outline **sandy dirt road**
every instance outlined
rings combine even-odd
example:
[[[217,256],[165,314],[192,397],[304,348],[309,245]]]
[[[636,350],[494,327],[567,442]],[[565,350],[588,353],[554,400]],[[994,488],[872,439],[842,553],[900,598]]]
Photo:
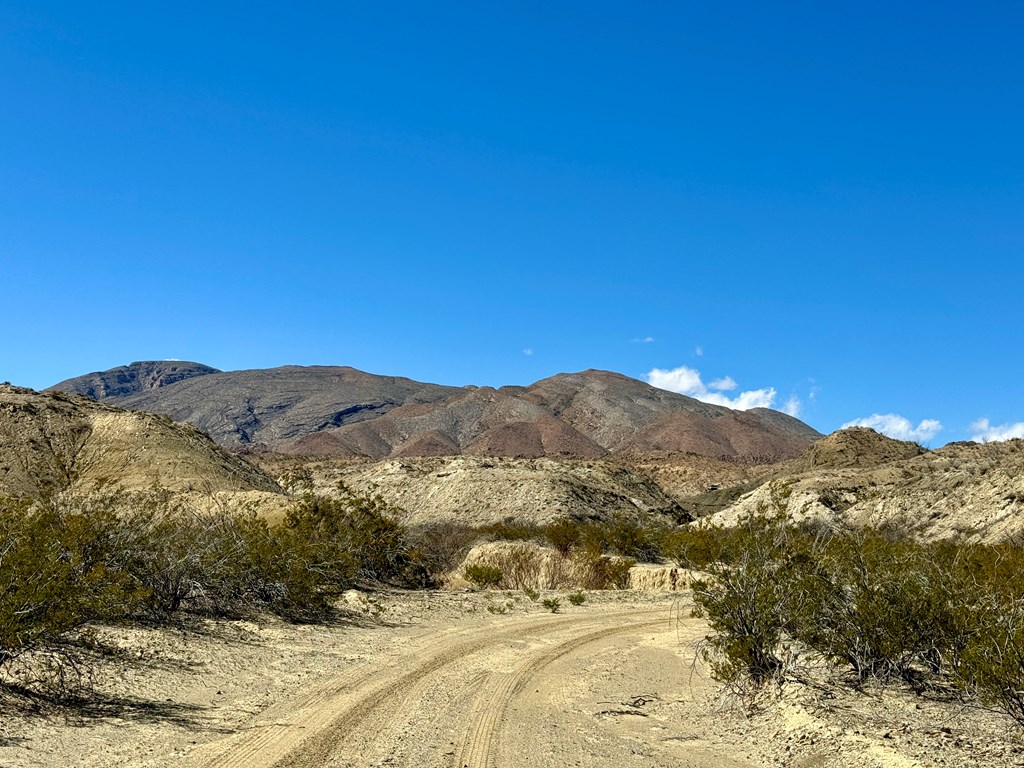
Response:
[[[788,684],[782,698],[769,700],[752,718],[695,664],[695,643],[709,632],[707,624],[690,616],[688,593],[592,592],[582,607],[566,605],[554,616],[521,593],[367,593],[351,602],[351,619],[330,626],[290,625],[270,617],[247,621],[201,621],[179,627],[99,627],[92,701],[79,707],[44,707],[0,689],[0,768],[317,768],[407,766],[411,768],[595,768],[633,766],[644,768],[775,768],[1024,768],[1024,743],[1007,719],[941,699],[888,688],[856,690],[826,675],[807,685]]]
[[[268,710],[242,731],[204,746],[179,764],[184,768],[310,768],[322,766],[451,766],[455,768],[502,768],[506,766],[617,766],[640,757],[644,766],[745,766],[692,734],[682,737],[674,728],[658,727],[657,706],[676,704],[683,698],[693,701],[692,673],[679,648],[687,623],[668,603],[657,608],[599,609],[562,615],[502,616],[484,626],[461,627],[424,636],[384,664],[371,661]],[[628,680],[621,675],[628,665]]]

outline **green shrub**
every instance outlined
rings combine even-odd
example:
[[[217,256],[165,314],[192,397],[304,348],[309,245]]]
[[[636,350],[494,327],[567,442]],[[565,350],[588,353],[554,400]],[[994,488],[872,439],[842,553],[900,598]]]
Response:
[[[359,496],[342,484],[337,499],[306,495],[287,512],[283,526],[291,535],[289,544],[302,552],[324,589],[339,591],[350,588],[358,582],[400,582],[409,560],[409,550],[402,527],[390,514],[388,506],[380,496]]]
[[[562,518],[552,522],[544,528],[544,534],[546,539],[563,557],[568,555],[571,551],[579,545],[582,539],[583,527],[579,522],[568,518]]]
[[[24,503],[0,499],[0,667],[28,651],[54,647],[61,636],[92,621],[118,619],[132,613],[145,596],[128,574],[108,565],[107,556],[117,541],[117,522],[109,510],[98,509],[92,514],[50,508],[34,510]]]
[[[847,663],[860,681],[873,677],[900,677],[912,683],[919,679],[922,668],[938,671],[944,654],[956,646],[960,628],[957,606],[965,596],[947,565],[933,560],[930,548],[907,539],[897,539],[877,531],[866,530],[827,539],[817,545],[804,571],[805,589],[802,615],[792,617],[790,633],[830,660]]]
[[[776,518],[750,518],[738,527],[738,536],[746,546],[743,552],[732,565],[714,564],[709,565],[710,577],[694,582],[695,615],[705,617],[716,634],[706,638],[703,655],[711,665],[713,674],[717,679],[737,685],[748,679],[756,687],[779,677],[784,668],[781,650],[784,633],[794,614],[800,615],[801,606],[800,579],[792,579],[794,559],[791,553],[793,542],[786,521]]]
[[[1019,598],[1011,601],[991,600],[976,609],[978,614],[973,633],[963,648],[956,656],[954,664],[954,679],[961,689],[987,703],[998,706],[1024,727],[1024,599]]]
[[[558,613],[560,606],[560,600],[556,598],[545,598],[542,602],[542,606],[546,609],[553,613]]]
[[[586,600],[586,595],[582,591],[578,591],[569,594],[567,597],[571,605],[578,606],[583,605]]]
[[[602,556],[589,556],[584,565],[584,571],[585,575],[583,588],[600,590],[611,589],[625,589],[628,585],[629,570],[637,563],[629,558],[613,558]]]
[[[694,584],[695,614],[706,616],[715,633],[707,638],[703,652],[717,678],[737,686],[759,687],[769,680],[782,681],[794,644],[834,664],[846,665],[860,683],[868,678],[905,680],[920,690],[932,677],[948,673],[966,694],[998,706],[1024,725],[1024,597],[1024,552],[1011,545],[983,546],[949,542],[923,543],[894,528],[835,531],[819,526],[793,526],[779,516],[754,516],[730,530],[708,529],[676,541],[686,552],[719,552],[722,560],[705,565],[710,576]]]
[[[530,523],[518,523],[510,521],[506,521],[483,526],[476,528],[480,535],[496,541],[530,541],[540,543],[545,540],[545,531],[543,527]]]
[[[482,564],[467,565],[464,571],[465,578],[472,583],[481,588],[496,587],[500,584],[503,574],[501,568],[492,565]]]

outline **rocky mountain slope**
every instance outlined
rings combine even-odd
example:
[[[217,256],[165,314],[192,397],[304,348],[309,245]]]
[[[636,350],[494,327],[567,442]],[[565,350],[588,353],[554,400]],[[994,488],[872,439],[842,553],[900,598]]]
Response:
[[[763,510],[784,510],[798,519],[815,519],[835,524],[888,525],[915,532],[926,538],[962,537],[985,542],[1024,538],[1024,439],[985,444],[953,443],[934,451],[926,451],[916,444],[892,440],[863,427],[838,431],[813,445],[804,456],[776,467],[769,478],[712,518],[729,525],[745,514]]]
[[[60,382],[49,389],[71,393],[80,394],[100,402],[107,400],[127,397],[131,395],[169,385],[189,378],[220,372],[216,369],[199,363],[183,361],[147,361],[133,363],[105,371],[87,374]]]
[[[416,382],[406,378],[378,376],[343,367],[286,367],[262,370],[213,372],[194,364],[175,364],[189,375],[173,380],[157,375],[169,364],[135,363],[119,373],[103,372],[61,382],[51,389],[77,392],[123,407],[165,414],[176,420],[191,422],[225,446],[307,455],[386,457],[460,455],[527,457],[560,456],[595,458],[619,452],[670,451],[767,461],[798,456],[820,435],[801,421],[768,409],[739,412],[659,389],[619,374],[595,370],[553,376],[526,387],[452,387]],[[122,378],[150,383],[153,386],[114,386]]]
[[[8,385],[0,385],[0,495],[38,499],[48,498],[60,493],[87,494],[99,491],[147,492],[157,488],[175,492],[194,492],[198,494],[247,493],[281,495],[281,488],[264,472],[216,445],[209,437],[190,425],[173,423],[169,418],[146,413],[127,411],[81,397],[59,393],[41,393]]]

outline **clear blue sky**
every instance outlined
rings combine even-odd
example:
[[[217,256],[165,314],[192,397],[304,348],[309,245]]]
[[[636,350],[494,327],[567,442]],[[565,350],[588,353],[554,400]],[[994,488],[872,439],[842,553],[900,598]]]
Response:
[[[934,445],[975,435],[986,418],[991,436],[1024,429],[1024,44],[1024,3],[442,2],[426,3],[3,3],[0,9],[0,271],[4,301],[0,378],[39,389],[69,376],[143,359],[184,358],[227,369],[296,364],[342,364],[439,383],[522,384],[562,371],[607,368],[706,397],[750,404],[772,399],[824,432],[873,415],[905,417],[908,433]]]

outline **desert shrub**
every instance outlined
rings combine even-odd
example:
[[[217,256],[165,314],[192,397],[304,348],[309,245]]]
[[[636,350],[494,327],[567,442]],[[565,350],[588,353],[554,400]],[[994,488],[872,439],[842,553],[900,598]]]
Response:
[[[242,518],[221,512],[202,514],[181,510],[155,501],[124,512],[120,522],[124,547],[109,556],[147,592],[147,607],[156,614],[166,616],[185,608],[221,615],[233,615],[249,600],[256,574],[252,571]]]
[[[708,531],[721,540],[692,538],[682,544],[704,554],[720,546],[723,561],[707,564],[708,578],[694,583],[695,613],[706,616],[715,633],[706,639],[703,652],[717,678],[747,690],[784,677],[795,645],[833,664],[848,666],[856,681],[902,679],[919,690],[936,675],[949,674],[965,693],[999,707],[1024,725],[1024,598],[1020,598],[1024,553],[1010,545],[987,546],[952,542],[922,543],[895,528],[834,531],[824,527],[792,526],[779,516],[754,516],[729,531]]]
[[[733,562],[738,558],[742,545],[740,538],[733,530],[702,521],[687,526],[680,530],[667,535],[663,541],[663,555],[675,561],[682,567],[701,571],[712,564],[725,564]]]
[[[579,586],[585,589],[603,590],[608,589],[625,589],[628,584],[629,571],[636,563],[631,558],[596,556],[584,551],[579,557],[576,568],[578,575]]]
[[[710,564],[708,578],[694,582],[695,615],[704,616],[716,634],[706,638],[703,653],[717,679],[739,686],[749,680],[756,688],[780,676],[784,669],[782,647],[785,629],[792,623],[793,616],[802,614],[801,578],[791,578],[795,573],[794,564],[800,562],[789,527],[782,518],[749,518],[739,527],[737,537],[745,543],[744,551],[733,564]]]
[[[616,515],[602,526],[604,536],[608,548],[615,554],[645,562],[654,562],[661,558],[661,539],[664,534],[663,528],[650,521],[645,524],[622,515]]]
[[[540,584],[544,565],[543,551],[528,544],[522,543],[513,543],[496,552],[490,557],[491,564],[499,568],[502,574],[501,584],[502,588],[519,590],[530,588],[534,588]]]
[[[376,582],[401,583],[405,570],[409,563],[409,549],[402,526],[390,515],[390,509],[381,497],[359,495],[340,484],[337,499],[306,495],[287,512],[281,533],[287,540],[287,545],[304,556],[322,588],[329,591],[347,590],[358,582]]]
[[[117,539],[117,521],[108,510],[98,509],[92,514],[49,508],[30,508],[26,503],[0,499],[0,667],[28,651],[53,647],[64,634],[95,620],[119,619],[132,612],[144,595],[127,574],[108,565],[106,556]]]
[[[544,535],[546,539],[563,557],[568,555],[572,550],[578,546],[582,539],[583,527],[579,522],[568,518],[562,518],[552,522],[544,528]]]
[[[578,606],[583,605],[586,600],[586,596],[581,590],[576,592],[570,593],[567,597],[568,601],[574,606]]]
[[[491,565],[479,563],[466,566],[464,573],[466,579],[477,586],[483,588],[498,586],[502,580],[503,574],[501,568]]]
[[[558,613],[560,606],[560,600],[556,598],[546,598],[542,600],[542,605],[544,608],[552,613]]]
[[[954,665],[954,679],[961,689],[985,702],[1000,708],[1024,727],[1024,599],[1009,600],[991,599],[975,608],[977,616],[973,631],[964,646],[956,655]]]
[[[947,564],[934,561],[928,547],[905,538],[900,539],[880,531],[866,530],[832,537],[815,547],[803,571],[805,586],[802,615],[792,617],[790,629],[793,635],[830,660],[847,663],[860,681],[873,677],[897,676],[913,683],[923,667],[938,671],[944,654],[957,645],[962,625],[957,606],[963,594]]]
[[[455,569],[475,542],[480,538],[479,532],[468,526],[448,523],[420,527],[408,531],[406,538],[409,546],[409,556],[412,561],[421,565],[428,575],[429,583],[423,586],[436,585],[448,573]]]
[[[477,531],[482,536],[497,541],[525,541],[541,543],[545,540],[545,529],[541,526],[530,523],[520,523],[509,521],[496,523],[478,527]]]
[[[540,595],[539,591],[531,587],[528,586],[523,588],[524,593],[532,602],[536,602],[539,599]]]
[[[670,529],[662,522],[653,518],[642,521],[618,513],[606,521],[592,521],[577,524],[578,535],[572,548],[581,549],[593,557],[608,553],[649,562],[659,560],[662,553],[662,544],[670,534]],[[563,539],[571,535],[569,529],[559,533]]]

